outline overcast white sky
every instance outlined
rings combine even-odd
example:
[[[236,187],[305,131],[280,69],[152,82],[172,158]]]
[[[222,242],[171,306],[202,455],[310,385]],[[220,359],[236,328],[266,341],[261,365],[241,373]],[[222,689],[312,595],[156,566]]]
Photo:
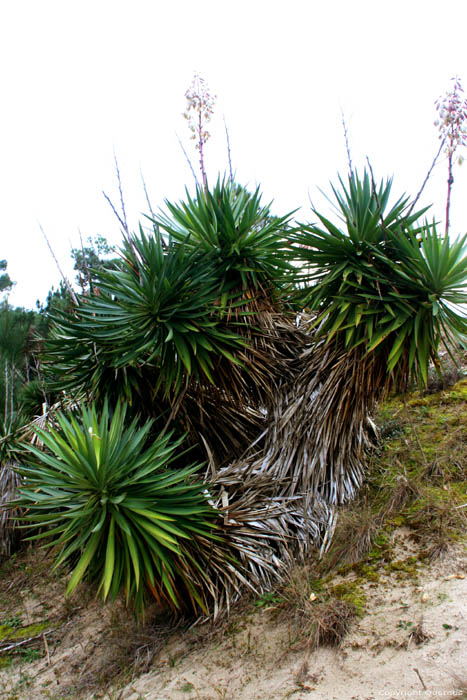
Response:
[[[102,189],[117,201],[113,151],[118,156],[131,227],[147,212],[140,176],[143,171],[154,209],[166,198],[179,199],[193,179],[177,140],[177,132],[195,162],[196,157],[182,113],[185,108],[184,93],[198,70],[218,97],[206,154],[208,175],[212,182],[227,166],[223,116],[228,123],[236,178],[243,184],[260,184],[266,200],[274,199],[274,212],[280,214],[302,206],[297,218],[311,220],[309,201],[325,206],[316,188],[327,188],[329,180],[346,171],[346,155],[339,113],[345,112],[354,164],[362,167],[368,154],[377,178],[394,175],[394,193],[417,192],[438,148],[434,100],[450,87],[450,78],[457,73],[467,90],[466,0],[394,0],[388,4],[377,0],[234,0],[174,0],[165,3],[158,0],[13,0],[3,2],[0,11],[0,227],[0,259],[7,258],[9,275],[17,282],[9,303],[33,307],[60,278],[39,229],[38,220],[46,231],[61,262],[70,276],[70,246],[79,246],[79,228],[84,238],[101,233],[115,244],[121,239],[118,224],[101,194]],[[467,231],[467,164],[456,169],[451,222],[453,235]],[[446,166],[439,163],[423,202],[434,202],[433,214],[442,221],[444,213]]]

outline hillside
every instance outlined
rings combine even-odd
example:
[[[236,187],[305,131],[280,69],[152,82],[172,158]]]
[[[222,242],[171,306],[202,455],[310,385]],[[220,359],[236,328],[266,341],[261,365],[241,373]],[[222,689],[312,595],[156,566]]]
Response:
[[[145,623],[139,626],[121,603],[104,606],[94,599],[94,591],[83,583],[70,599],[64,599],[66,573],[51,571],[51,555],[32,547],[3,562],[0,572],[0,699],[11,700],[82,698],[108,698],[112,700],[277,700],[314,698],[318,700],[374,700],[404,697],[467,697],[467,675],[464,670],[467,633],[467,557],[465,547],[467,460],[467,379],[448,389],[433,394],[393,397],[382,406],[377,418],[382,442],[374,453],[359,500],[340,516],[332,545],[322,561],[315,557],[297,565],[282,588],[255,599],[248,596],[237,604],[228,618],[216,623],[178,622],[163,615],[154,607],[148,610]]]

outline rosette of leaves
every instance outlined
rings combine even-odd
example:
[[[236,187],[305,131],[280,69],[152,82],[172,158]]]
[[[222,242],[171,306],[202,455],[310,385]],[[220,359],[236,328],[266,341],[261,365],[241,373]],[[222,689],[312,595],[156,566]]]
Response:
[[[190,378],[213,382],[213,371],[218,360],[223,357],[235,364],[234,350],[243,347],[244,342],[231,326],[227,329],[224,317],[228,293],[220,297],[212,263],[204,256],[179,246],[166,246],[156,231],[154,236],[147,236],[142,230],[123,245],[121,263],[118,269],[96,272],[98,291],[89,297],[82,297],[74,314],[57,316],[46,356],[52,374],[59,377],[55,384],[65,389],[79,387],[95,393],[102,392],[103,386],[110,388],[112,374],[122,388],[122,397],[130,400],[136,396],[144,397],[146,405],[150,405],[161,388],[165,396],[176,395]]]
[[[220,293],[228,292],[232,284],[237,288],[251,293],[261,289],[272,296],[288,294],[294,276],[288,237],[291,218],[294,212],[281,217],[271,215],[271,205],[262,205],[259,187],[252,193],[245,188],[229,180],[219,178],[212,191],[198,187],[194,198],[186,191],[186,200],[176,204],[166,201],[168,213],[159,215],[154,221],[172,240],[188,249],[205,253],[214,262]]]
[[[293,252],[289,241],[291,214],[279,217],[271,215],[271,206],[262,204],[259,189],[252,192],[229,180],[219,178],[213,189],[198,188],[193,198],[187,191],[185,200],[178,203],[166,202],[167,212],[156,217],[155,222],[173,244],[198,254],[202,254],[212,263],[217,282],[219,299],[225,300],[229,322],[246,341],[244,350],[240,350],[235,356],[242,361],[236,364],[223,360],[219,363],[215,382],[224,395],[255,408],[270,404],[278,386],[289,373],[289,367],[295,353],[293,297],[296,271],[292,263]]]
[[[430,360],[436,363],[440,338],[458,343],[467,332],[466,318],[458,305],[467,302],[464,286],[467,278],[466,236],[454,242],[437,234],[435,223],[416,223],[425,210],[408,214],[408,198],[402,197],[389,208],[392,181],[388,180],[375,189],[367,172],[361,180],[354,172],[349,178],[348,188],[340,179],[341,191],[333,188],[341,227],[316,211],[320,224],[305,225],[294,236],[301,246],[297,253],[310,269],[302,302],[317,314],[315,326],[328,343],[336,338],[348,351],[361,345],[365,352],[380,354],[389,372],[404,385],[408,373],[425,384]]]
[[[28,527],[38,530],[30,539],[46,539],[46,547],[60,546],[55,568],[68,563],[73,571],[67,587],[67,594],[71,594],[84,578],[97,583],[102,599],[113,598],[124,590],[127,601],[133,600],[137,611],[143,611],[146,592],[177,608],[191,607],[195,610],[207,610],[214,593],[209,574],[223,558],[222,541],[217,532],[218,513],[208,504],[206,484],[193,479],[201,465],[180,466],[187,458],[181,448],[182,438],[174,439],[171,434],[151,435],[151,420],[138,428],[136,419],[125,426],[126,407],[118,404],[112,417],[106,404],[100,416],[94,407],[83,408],[79,416],[58,414],[56,418],[58,428],[34,429],[45,449],[28,445],[29,457],[18,471],[24,479],[15,505],[27,510],[24,520]]]

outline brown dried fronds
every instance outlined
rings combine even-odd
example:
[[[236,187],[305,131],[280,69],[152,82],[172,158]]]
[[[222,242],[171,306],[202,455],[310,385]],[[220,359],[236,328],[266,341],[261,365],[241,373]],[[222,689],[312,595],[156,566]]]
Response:
[[[15,469],[16,463],[11,460],[7,460],[2,464],[0,464],[0,556],[7,557],[11,556],[18,548],[21,540],[21,531],[18,526],[21,514],[19,509],[13,509],[8,507],[9,502],[13,501],[18,496],[18,487],[20,483],[20,478]]]

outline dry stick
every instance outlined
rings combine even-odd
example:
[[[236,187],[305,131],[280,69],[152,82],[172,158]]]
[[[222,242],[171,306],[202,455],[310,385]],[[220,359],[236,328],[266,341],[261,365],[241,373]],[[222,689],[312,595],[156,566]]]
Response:
[[[427,183],[436,164],[444,146],[446,140],[446,136],[442,141],[439,149],[429,169],[422,185],[419,191],[409,209],[407,215],[409,216],[413,210],[423,191]]]
[[[225,127],[227,146],[228,159],[229,169],[229,177],[231,184],[233,181],[233,175],[232,171],[231,154],[230,141],[229,134],[225,118],[225,115],[223,118]]]
[[[137,253],[130,235],[127,222],[125,206],[123,195],[120,173],[117,158],[114,151],[115,165],[117,178],[120,197],[121,211],[122,209],[122,216],[120,216],[108,195],[103,190],[102,193],[109,204],[114,214],[117,218],[121,225],[126,239],[135,257],[137,257]]]
[[[114,214],[120,223],[122,227],[123,231],[123,235],[125,239],[128,243],[135,257],[138,257],[131,237],[128,233],[125,227],[126,224],[119,214],[109,197],[106,193],[102,190],[103,195],[110,206]],[[141,282],[141,274],[140,277]]]
[[[117,211],[109,197],[102,189],[102,193],[105,198],[110,206],[115,216],[116,216],[122,227],[125,231],[125,226],[124,222]]]
[[[114,151],[115,166],[117,178],[120,197],[120,202],[122,211],[123,219],[123,224],[125,232],[129,237],[129,231],[127,221],[124,201],[120,174],[117,157]]]
[[[10,381],[11,385],[10,398],[10,410],[11,416],[13,416],[14,402],[14,380],[13,371],[14,370],[10,369]]]
[[[145,181],[145,180],[142,172],[140,168],[140,173],[147,203],[150,211],[154,226],[158,226],[155,220],[155,215],[152,208],[150,200]],[[163,249],[167,249],[168,248],[167,244],[162,235],[160,237],[161,244]]]
[[[414,671],[417,675],[422,685],[424,691],[425,690],[426,692],[427,688],[427,687],[424,682],[418,669],[417,668],[413,668]]]
[[[49,649],[45,634],[43,632],[42,637],[43,641],[45,650],[46,651],[47,665],[50,665],[51,663],[50,658]]]
[[[366,160],[370,171],[372,183],[372,187],[375,198],[377,205],[381,212],[381,207],[379,201],[376,189],[376,184],[375,182],[373,170],[368,156],[366,156]]]
[[[145,181],[141,168],[140,169],[140,175],[142,180],[143,186],[144,191],[149,210],[153,219],[155,219],[155,215],[152,208],[150,200]]]
[[[34,355],[33,354],[33,358],[38,379],[41,391],[46,405],[47,405],[47,397],[44,388],[43,384],[40,370],[39,363],[36,356]]]
[[[186,392],[188,387],[185,385],[175,401],[168,419],[159,436],[163,436],[177,413],[183,398]]]
[[[179,134],[176,134],[180,146],[187,161],[192,173],[195,180],[196,185],[199,187],[199,182],[192,164],[190,159],[185,149],[181,140],[178,135]]]
[[[54,628],[30,637],[26,639],[6,645],[0,645],[0,654],[2,654],[18,647],[23,646],[28,643],[45,637],[45,635],[48,635],[58,630],[58,629],[64,625],[59,625],[59,627]]]
[[[345,143],[347,155],[349,170],[349,174],[352,175],[353,171],[349,142],[348,137],[348,132],[346,124],[343,110],[341,108],[341,122],[343,127]]]
[[[43,229],[42,225],[38,222],[39,227],[45,239],[52,256],[55,262],[65,284],[70,294],[75,305],[78,306],[78,302],[76,296],[67,279],[64,275],[61,269],[58,261],[55,255],[48,238]]]

